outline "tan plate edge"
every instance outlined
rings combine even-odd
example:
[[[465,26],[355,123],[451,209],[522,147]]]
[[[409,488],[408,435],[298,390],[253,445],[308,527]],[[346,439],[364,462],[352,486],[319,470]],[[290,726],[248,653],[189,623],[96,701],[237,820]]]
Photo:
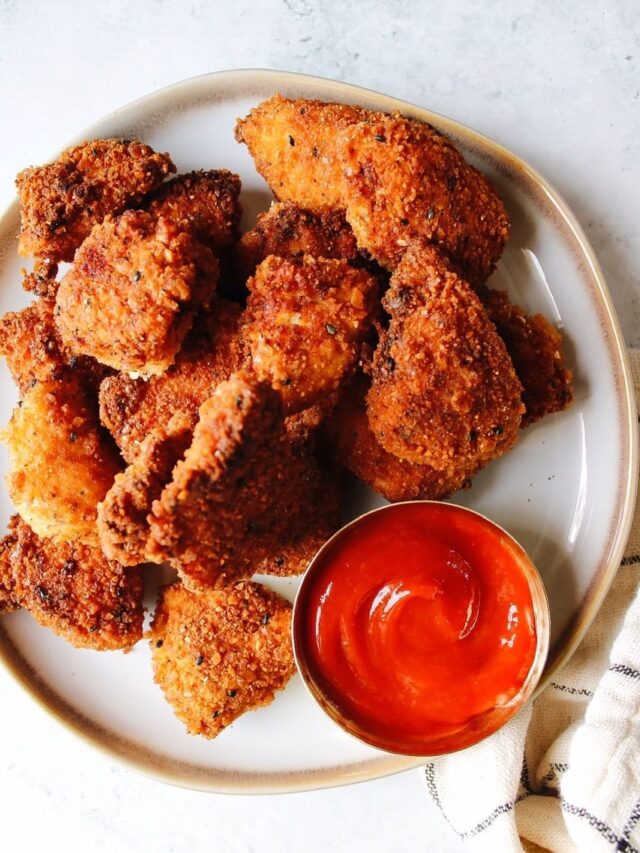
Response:
[[[574,214],[555,188],[538,172],[499,143],[463,124],[408,102],[361,87],[317,76],[265,69],[238,69],[213,72],[181,81],[137,99],[98,120],[68,142],[63,149],[96,134],[94,128],[126,111],[153,101],[166,102],[187,85],[206,93],[214,80],[222,86],[250,82],[272,87],[274,92],[288,84],[314,83],[341,100],[357,99],[365,94],[375,97],[385,111],[397,110],[438,126],[452,136],[463,137],[475,147],[491,151],[501,163],[506,162],[514,172],[523,174],[540,189],[558,213],[562,223],[579,246],[604,311],[604,319],[612,332],[607,341],[617,379],[620,408],[622,458],[619,464],[626,469],[626,477],[619,484],[615,521],[609,536],[609,547],[590,588],[578,619],[571,624],[557,645],[561,646],[549,661],[535,695],[541,691],[573,654],[594,618],[615,576],[627,542],[634,513],[638,474],[638,435],[634,388],[626,348],[611,296],[597,258]],[[342,767],[292,773],[246,773],[209,771],[159,756],[97,725],[76,711],[42,681],[21,656],[19,651],[0,626],[0,665],[18,682],[36,704],[90,746],[112,760],[116,759],[132,769],[167,783],[193,789],[232,794],[262,794],[306,791],[366,781],[421,766],[427,760],[393,756],[377,761],[366,761]],[[15,199],[0,216],[0,228],[9,217],[17,218],[17,203]]]

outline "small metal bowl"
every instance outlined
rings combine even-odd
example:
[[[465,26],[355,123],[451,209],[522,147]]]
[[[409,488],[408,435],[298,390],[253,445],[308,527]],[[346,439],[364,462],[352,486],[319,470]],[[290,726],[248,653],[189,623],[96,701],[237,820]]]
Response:
[[[376,734],[366,730],[355,720],[344,715],[319,684],[306,658],[304,622],[307,609],[307,594],[313,579],[328,553],[344,538],[349,536],[364,520],[375,514],[382,514],[404,504],[434,504],[442,506],[440,501],[413,501],[387,505],[368,512],[351,521],[329,538],[312,560],[302,580],[294,602],[292,621],[292,638],[295,661],[304,682],[311,695],[331,720],[345,732],[366,744],[388,753],[418,756],[426,758],[453,753],[482,741],[502,727],[519,712],[532,696],[543,672],[549,648],[550,632],[550,617],[548,601],[542,580],[535,566],[520,544],[501,527],[478,512],[455,504],[448,504],[456,509],[480,518],[492,528],[502,541],[508,544],[528,584],[531,595],[536,634],[536,649],[530,670],[519,692],[506,703],[472,719],[469,723],[454,733],[445,735],[434,741],[428,754],[398,745],[390,748],[388,742]]]

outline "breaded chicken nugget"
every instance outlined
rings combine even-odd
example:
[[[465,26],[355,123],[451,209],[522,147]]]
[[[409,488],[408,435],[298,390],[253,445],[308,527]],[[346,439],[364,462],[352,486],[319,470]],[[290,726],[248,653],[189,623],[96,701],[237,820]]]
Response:
[[[316,258],[306,255],[302,258],[279,258],[271,256],[261,263],[248,283],[250,293],[242,326],[242,333],[251,354],[253,368],[259,380],[268,382],[280,394],[286,414],[291,414],[314,404],[335,391],[358,362],[361,344],[371,325],[373,312],[377,301],[378,283],[375,277],[361,269],[355,269],[344,261]]]
[[[259,172],[265,179],[278,200],[294,202],[298,205],[315,210],[319,208],[344,208],[342,189],[343,165],[336,152],[336,136],[341,129],[355,123],[382,116],[355,106],[300,99],[292,100],[276,95],[255,107],[247,116],[236,123],[235,137],[238,142],[246,144]]]
[[[152,508],[153,501],[159,498],[163,489],[170,480],[174,466],[183,455],[191,443],[193,433],[190,416],[177,412],[165,426],[155,427],[141,445],[135,461],[115,477],[115,481],[98,507],[98,530],[101,547],[106,556],[129,567],[147,561],[147,546],[150,536],[148,517]]]
[[[367,395],[368,419],[377,440],[389,452],[407,461],[429,465],[449,475],[472,466],[480,467],[509,449],[516,441],[524,407],[521,400],[522,388],[505,347],[477,296],[466,283],[455,274],[434,247],[418,243],[409,249],[393,276],[382,303],[391,316],[388,330],[383,333],[374,357],[372,386]]]
[[[50,540],[39,537],[17,515],[10,520],[10,531],[0,545],[0,563],[8,563],[12,582],[11,596],[15,603],[29,611],[38,623],[50,629],[76,647],[100,650],[127,649],[141,639],[143,618],[141,573],[139,569],[125,569],[119,563],[106,559],[98,548],[75,542],[56,544]]]
[[[526,409],[521,425],[525,427],[546,416],[567,409],[573,401],[572,372],[565,367],[562,355],[562,336],[542,314],[529,315],[520,307],[511,303],[506,293],[483,287],[479,294],[487,313],[505,344],[523,388],[522,399]]]
[[[56,162],[48,165],[23,170],[16,179],[21,209],[21,229],[18,253],[24,256],[32,255],[56,261],[72,261],[75,251],[95,226],[108,214],[116,214],[139,203],[145,195],[157,187],[169,172],[174,172],[175,168],[168,154],[159,154],[144,143],[115,139],[87,142],[64,151]]]
[[[344,197],[347,217],[360,247],[366,249],[385,268],[394,269],[411,243],[420,237],[435,243],[450,257],[465,280],[477,286],[489,276],[502,252],[509,232],[509,220],[503,203],[483,175],[465,161],[453,144],[427,124],[396,115],[350,126],[339,134],[336,142],[345,173]]]
[[[108,368],[89,356],[75,356],[64,344],[54,322],[54,302],[40,299],[20,311],[7,313],[0,318],[0,354],[6,358],[12,376],[22,394],[39,382],[65,378],[72,372],[89,388],[96,390],[102,380],[110,372]]]
[[[244,280],[253,275],[258,265],[270,255],[281,257],[297,257],[307,254],[320,258],[341,259],[354,263],[361,260],[353,233],[342,211],[328,208],[315,213],[290,202],[273,203],[268,211],[259,215],[255,227],[243,235],[235,248],[236,265]]]
[[[149,636],[155,680],[177,716],[191,733],[213,738],[243,713],[273,701],[275,692],[284,688],[295,671],[290,635],[291,625],[291,604],[264,586],[249,582],[241,582],[223,589],[193,594],[177,583],[162,589]]]
[[[59,283],[57,279],[58,269],[58,264],[48,259],[37,258],[34,264],[32,271],[28,272],[24,269],[21,270],[23,276],[22,283],[23,289],[28,292],[32,292],[43,299],[54,300],[56,295]]]
[[[0,541],[0,615],[2,615],[19,609],[20,605],[16,599],[15,594],[15,585],[11,562],[11,553],[14,542],[14,538],[10,535],[6,535]]]
[[[240,177],[226,170],[193,171],[182,175],[162,184],[152,195],[145,207],[153,216],[163,218],[190,231],[195,237],[215,252],[232,244],[235,238],[242,211],[238,198],[241,187]]]
[[[224,584],[257,571],[277,571],[291,575],[302,571],[337,520],[328,509],[318,465],[305,447],[290,442],[284,429],[279,398],[267,385],[238,374],[216,387],[211,398],[202,405],[192,444],[174,470],[172,480],[154,504],[150,521],[153,540],[149,547],[149,556],[156,561],[170,560],[191,588]]]
[[[27,391],[1,436],[9,449],[11,469],[7,479],[8,490],[18,512],[39,536],[50,538],[56,542],[76,540],[97,545],[96,508],[112,484],[116,474],[120,469],[120,461],[115,447],[99,426],[97,416],[78,382],[70,379],[63,382],[42,382]]]
[[[344,210],[361,249],[366,250],[385,268],[394,270],[408,245],[418,237],[437,243],[453,259],[462,275],[475,285],[484,281],[493,270],[508,237],[509,221],[503,204],[484,176],[466,162],[455,146],[432,127],[419,121],[344,105],[304,100],[291,101],[278,96],[263,102],[236,125],[236,140],[246,143],[260,173],[264,176],[276,197],[315,210],[328,206]]]
[[[387,451],[381,446],[370,428],[366,412],[365,397],[369,384],[364,377],[360,377],[346,388],[339,403],[327,420],[325,430],[332,448],[341,464],[362,481],[391,502],[425,499],[434,500],[447,497],[460,489],[469,487],[474,470],[457,469],[451,472],[438,471],[430,466],[417,464],[400,459]]]
[[[118,218],[108,217],[94,229],[77,252],[74,264],[61,281],[56,298],[56,322],[64,342],[74,353],[90,355],[117,370],[136,371],[142,374],[160,374],[172,363],[190,326],[197,307],[209,302],[214,291],[218,273],[217,261],[210,251],[177,225],[162,219],[156,220],[148,213],[141,211],[127,211]]]
[[[117,442],[126,461],[131,462],[135,459],[141,443],[154,427],[166,425],[173,414],[177,411],[189,416],[194,427],[197,420],[199,406],[210,397],[216,385],[239,369],[245,359],[238,329],[241,307],[221,299],[214,299],[208,311],[196,316],[194,323],[172,365],[160,376],[154,376],[147,380],[122,373],[106,379],[100,387],[100,418]]]

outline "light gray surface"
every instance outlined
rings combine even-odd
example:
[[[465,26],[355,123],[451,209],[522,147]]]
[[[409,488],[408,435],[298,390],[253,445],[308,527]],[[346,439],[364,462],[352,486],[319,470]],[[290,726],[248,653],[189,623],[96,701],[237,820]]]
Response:
[[[638,285],[640,194],[640,34],[637,2],[494,3],[356,2],[279,0],[228,3],[148,0],[85,3],[6,0],[0,3],[0,127],[3,131],[0,164],[0,207],[11,200],[13,175],[22,166],[40,162],[81,128],[112,109],[163,85],[203,72],[232,67],[273,67],[335,77],[393,94],[451,116],[490,135],[532,163],[560,189],[582,221],[604,267],[629,343],[640,344]],[[0,672],[0,793],[3,848],[17,853],[43,846],[52,853],[143,851],[286,851],[296,849],[354,851],[458,851],[462,846],[427,797],[416,773],[346,789],[263,799],[218,797],[165,787],[112,765],[49,720]]]

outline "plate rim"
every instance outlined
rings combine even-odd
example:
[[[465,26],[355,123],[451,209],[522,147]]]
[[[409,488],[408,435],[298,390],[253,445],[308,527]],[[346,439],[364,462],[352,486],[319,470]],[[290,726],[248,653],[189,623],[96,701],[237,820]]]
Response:
[[[153,91],[113,110],[78,132],[49,159],[54,159],[61,150],[100,133],[98,127],[126,112],[158,102],[166,102],[190,89],[206,92],[239,84],[280,87],[289,84],[311,83],[325,88],[326,96],[345,101],[368,95],[385,104],[382,109],[399,111],[436,124],[446,133],[490,150],[499,163],[506,162],[515,173],[521,173],[543,192],[576,243],[602,310],[600,324],[604,331],[615,377],[622,441],[620,471],[626,462],[626,477],[618,482],[617,514],[610,535],[608,553],[602,556],[603,569],[590,585],[577,620],[573,620],[557,643],[557,652],[548,662],[534,696],[541,692],[574,653],[596,615],[617,572],[628,538],[634,513],[638,475],[638,429],[634,387],[627,349],[613,302],[602,268],[579,221],[563,197],[547,179],[525,161],[493,139],[461,122],[415,104],[368,88],[316,75],[262,68],[242,68],[210,72],[181,80]],[[380,752],[380,760],[368,758],[350,765],[313,770],[248,773],[244,771],[219,771],[200,768],[174,760],[167,761],[171,769],[167,770],[153,752],[110,732],[79,713],[33,671],[4,629],[0,625],[0,667],[20,685],[31,700],[66,729],[104,755],[138,772],[169,784],[209,792],[243,794],[269,794],[322,789],[380,778],[423,765],[428,758],[411,758]],[[0,231],[17,212],[17,198],[0,213]]]

